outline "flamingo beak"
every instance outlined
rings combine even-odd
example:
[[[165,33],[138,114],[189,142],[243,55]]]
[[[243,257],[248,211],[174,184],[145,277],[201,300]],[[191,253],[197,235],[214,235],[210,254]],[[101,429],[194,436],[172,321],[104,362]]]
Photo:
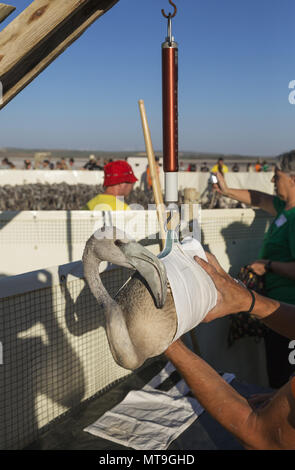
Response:
[[[167,278],[166,269],[164,265],[156,256],[136,242],[132,241],[128,243],[116,244],[118,246],[125,256],[128,262],[144,279],[147,283],[153,295],[155,302],[156,308],[162,308],[165,303],[167,295]]]

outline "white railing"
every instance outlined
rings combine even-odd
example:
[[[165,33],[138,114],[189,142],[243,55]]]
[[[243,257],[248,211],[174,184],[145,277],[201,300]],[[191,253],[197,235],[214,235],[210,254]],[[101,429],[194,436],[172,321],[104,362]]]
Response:
[[[66,183],[70,185],[79,184],[97,185],[103,183],[103,171],[63,170],[0,170],[0,185],[8,184],[13,185],[34,184],[39,183],[39,184]],[[237,188],[246,188],[259,190],[269,193],[273,193],[273,184],[271,184],[272,172],[260,173],[248,173],[244,172],[234,173],[230,172],[226,174],[226,180],[229,186]],[[191,172],[179,172],[178,176],[179,190],[187,188],[195,188],[201,195],[206,189],[208,182],[209,173]],[[136,186],[141,184],[142,171],[135,168],[134,171],[138,179]],[[160,181],[162,189],[164,189],[164,176],[162,170],[160,173]]]

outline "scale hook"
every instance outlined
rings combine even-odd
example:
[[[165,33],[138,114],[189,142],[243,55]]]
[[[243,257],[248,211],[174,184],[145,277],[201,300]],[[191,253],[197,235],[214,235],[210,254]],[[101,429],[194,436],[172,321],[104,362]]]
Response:
[[[175,16],[177,12],[177,8],[175,4],[170,0],[168,0],[170,4],[174,7],[174,11],[172,15],[170,12],[167,16],[163,8],[161,11],[162,13],[165,18],[171,18],[175,17]]]

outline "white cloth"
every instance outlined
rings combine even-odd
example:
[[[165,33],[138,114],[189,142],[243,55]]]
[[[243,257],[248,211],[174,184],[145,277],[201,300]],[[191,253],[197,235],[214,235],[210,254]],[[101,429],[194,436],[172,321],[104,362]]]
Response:
[[[160,253],[159,257],[165,266],[175,305],[178,321],[178,326],[176,334],[173,341],[179,338],[185,333],[197,326],[205,317],[210,310],[216,305],[217,299],[217,292],[214,283],[210,277],[199,265],[194,259],[195,254],[201,258],[207,260],[205,253],[202,246],[199,241],[191,237],[187,237],[181,242],[175,242],[163,251],[164,258]]]
[[[95,422],[83,430],[97,436],[137,450],[164,450],[197,419],[204,410],[196,399],[185,395],[190,391],[184,380],[180,379],[169,391],[163,391],[156,388],[176,371],[172,364],[168,363],[164,369],[140,390],[129,392],[122,402],[103,415]],[[235,376],[231,374],[224,374],[223,377],[229,384]]]

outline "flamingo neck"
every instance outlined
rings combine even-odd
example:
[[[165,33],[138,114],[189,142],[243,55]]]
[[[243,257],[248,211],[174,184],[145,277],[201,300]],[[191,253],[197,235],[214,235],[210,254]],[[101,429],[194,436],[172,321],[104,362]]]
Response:
[[[138,357],[131,340],[129,334],[126,324],[124,315],[120,306],[109,294],[103,284],[99,272],[99,267],[101,260],[99,260],[92,254],[88,254],[84,260],[84,274],[92,293],[95,297],[100,305],[103,309],[105,315],[107,335],[109,342],[110,348],[115,359],[118,364],[128,369],[134,369],[134,367],[138,362]]]

